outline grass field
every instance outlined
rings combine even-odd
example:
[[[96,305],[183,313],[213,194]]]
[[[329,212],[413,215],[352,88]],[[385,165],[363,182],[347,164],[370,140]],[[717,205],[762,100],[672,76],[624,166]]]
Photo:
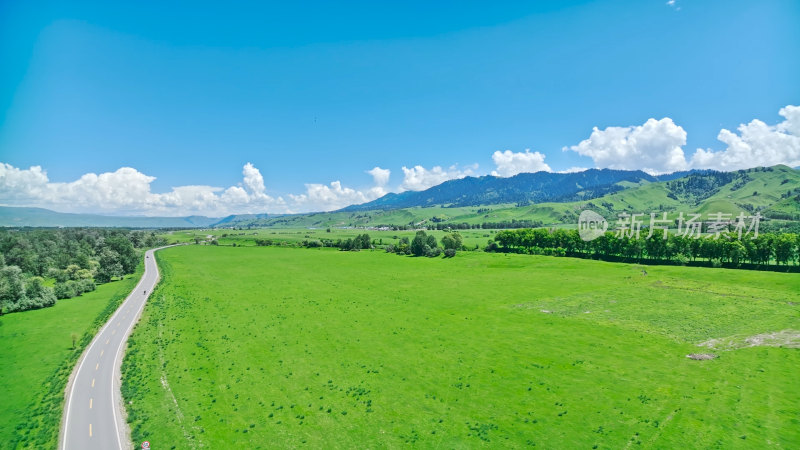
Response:
[[[263,228],[250,230],[208,229],[176,231],[160,235],[172,243],[180,243],[195,242],[196,237],[205,241],[209,235],[218,240],[219,245],[256,246],[255,239],[267,239],[276,242],[285,242],[291,244],[298,244],[305,240],[324,240],[351,239],[366,232],[373,241],[377,241],[378,245],[398,244],[400,238],[407,237],[410,241],[414,238],[416,231],[412,230],[395,231],[331,228],[329,232],[325,229],[281,228],[275,229]],[[486,247],[487,241],[493,238],[497,230],[488,230],[477,229],[473,230],[458,230],[463,239],[463,244],[470,249]],[[425,232],[433,235],[439,240],[445,235],[445,231],[430,230]]]
[[[800,385],[796,382],[800,358],[797,335],[800,325],[800,276],[784,274],[665,266],[649,267],[645,276],[640,266],[561,258],[463,252],[453,259],[400,257],[380,252],[342,252],[314,249],[188,246],[164,250],[158,254],[163,279],[134,331],[123,367],[124,391],[135,443],[147,438],[155,448],[265,448],[269,447],[364,448],[415,446],[443,448],[540,446],[547,448],[707,447],[714,448],[797,448],[800,444]],[[782,330],[783,346],[742,347],[747,337]],[[715,338],[727,342],[726,350],[701,348],[696,344]],[[686,354],[712,351],[718,358],[705,361],[690,360]]]
[[[141,276],[141,268],[121,281],[99,285],[97,290],[71,299],[59,300],[53,307],[5,315],[0,318],[0,390],[3,398],[0,410],[0,448],[30,447],[39,449],[56,447],[67,379],[84,347],[88,344],[98,328],[132,289]],[[76,334],[76,350],[72,349],[72,333]]]

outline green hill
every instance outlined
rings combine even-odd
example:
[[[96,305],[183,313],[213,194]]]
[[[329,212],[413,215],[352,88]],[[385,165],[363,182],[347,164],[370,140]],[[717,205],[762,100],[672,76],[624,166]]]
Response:
[[[524,206],[505,204],[453,207],[440,205],[430,206],[416,206],[391,210],[345,211],[280,216],[276,218],[229,220],[225,226],[297,228],[402,226],[429,226],[441,223],[478,225],[514,221],[536,222],[547,225],[575,224],[581,211],[588,208],[594,210],[609,219],[616,218],[619,212],[640,213],[667,212],[676,217],[678,212],[707,214],[720,212],[735,215],[741,212],[749,214],[759,212],[766,218],[782,220],[800,220],[800,171],[781,165],[772,167],[763,167],[731,172],[694,172],[674,180],[655,182],[645,180],[635,183],[626,180],[618,184],[622,190],[589,200],[566,202],[547,202]]]

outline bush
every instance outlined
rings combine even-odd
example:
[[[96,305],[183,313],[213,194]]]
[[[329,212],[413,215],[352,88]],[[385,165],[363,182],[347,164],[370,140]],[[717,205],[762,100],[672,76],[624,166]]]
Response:
[[[55,283],[54,290],[54,295],[59,299],[64,299],[73,297],[72,292],[66,284],[66,282]]]
[[[94,280],[90,279],[83,279],[77,281],[73,280],[69,280],[65,282],[56,284],[53,290],[56,298],[61,299],[72,298],[80,295],[85,292],[95,291],[96,287]]]
[[[687,264],[689,260],[689,258],[685,255],[681,253],[678,254],[674,256],[674,260],[678,265],[682,265],[683,266]]]
[[[456,254],[456,250],[451,248],[449,248],[444,251],[444,257],[447,258],[451,258],[455,256]]]
[[[324,247],[323,242],[317,239],[314,239],[310,240],[304,240],[302,245],[308,248],[315,248]]]
[[[493,241],[490,241],[485,248],[485,251],[488,252],[494,252],[498,251],[499,247],[497,243]]]
[[[78,281],[80,288],[83,292],[90,292],[95,290],[96,289],[96,285],[94,281],[90,278],[88,279],[83,279],[79,281]]]
[[[441,255],[443,250],[439,247],[432,247],[432,248],[426,245],[425,248],[425,256],[430,257],[437,257]]]

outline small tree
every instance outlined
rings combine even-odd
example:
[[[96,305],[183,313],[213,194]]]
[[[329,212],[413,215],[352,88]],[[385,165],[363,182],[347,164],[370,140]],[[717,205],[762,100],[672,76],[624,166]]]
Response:
[[[0,312],[7,311],[16,311],[20,305],[24,303],[26,299],[25,287],[22,278],[22,272],[20,268],[12,265],[3,267],[0,271]]]
[[[426,254],[426,251],[430,251],[430,245],[428,245],[428,238],[427,234],[423,231],[418,231],[415,236],[410,245],[410,249],[411,253],[415,256],[421,256]]]
[[[463,244],[463,240],[461,236],[458,232],[452,232],[444,235],[441,240],[442,246],[445,250],[450,249],[456,250],[460,250]]]

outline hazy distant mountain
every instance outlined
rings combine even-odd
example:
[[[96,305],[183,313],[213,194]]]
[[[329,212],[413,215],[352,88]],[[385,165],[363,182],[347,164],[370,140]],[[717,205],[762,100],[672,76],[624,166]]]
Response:
[[[108,216],[89,214],[81,214],[61,213],[41,208],[21,207],[0,207],[0,226],[65,227],[114,227],[137,228],[180,228],[211,227],[221,219],[201,216],[175,217],[142,217]]]
[[[423,191],[407,191],[399,194],[391,193],[367,203],[345,207],[342,211],[387,210],[419,206],[442,205],[457,207],[496,204],[514,204],[523,205],[546,202],[562,202],[583,200],[595,198],[625,189],[633,183],[667,181],[685,176],[690,172],[678,172],[666,175],[653,176],[641,171],[632,171],[605,169],[590,169],[582,172],[566,173],[538,172],[534,173],[523,173],[507,178],[491,176],[471,177],[447,181]]]

